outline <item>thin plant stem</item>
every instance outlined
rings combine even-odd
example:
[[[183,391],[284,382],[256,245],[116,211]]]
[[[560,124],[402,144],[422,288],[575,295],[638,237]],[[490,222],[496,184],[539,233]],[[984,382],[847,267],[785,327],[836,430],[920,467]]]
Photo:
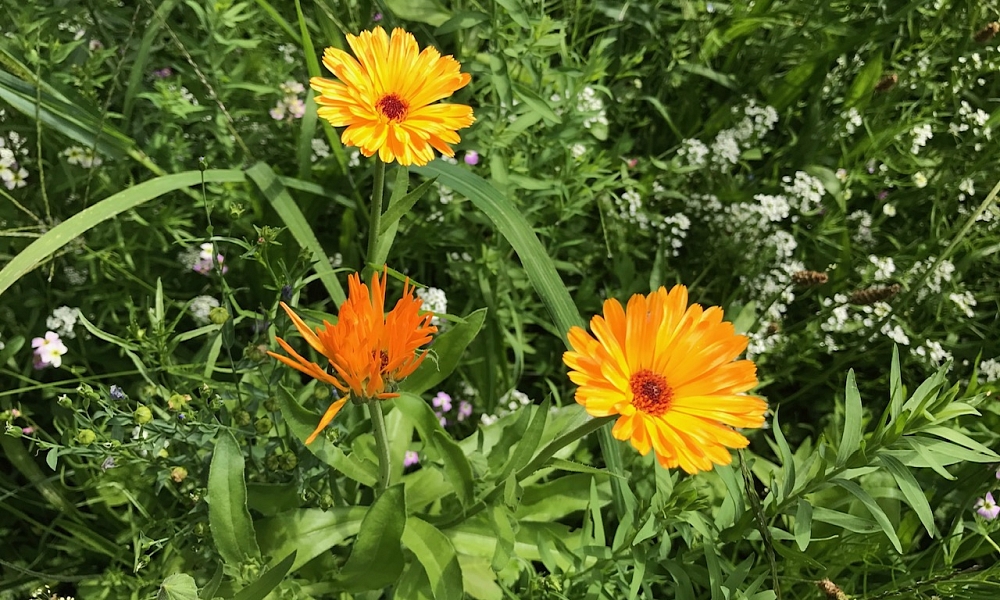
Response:
[[[382,405],[382,400],[374,399],[368,403],[376,446],[379,467],[376,491],[376,497],[380,496],[383,491],[388,487],[390,476],[390,470],[391,460]]]
[[[375,167],[372,196],[370,211],[369,236],[366,257],[366,262],[370,262],[377,252],[381,223],[386,165],[376,154],[375,157]],[[378,270],[379,265],[370,265],[372,269]]]

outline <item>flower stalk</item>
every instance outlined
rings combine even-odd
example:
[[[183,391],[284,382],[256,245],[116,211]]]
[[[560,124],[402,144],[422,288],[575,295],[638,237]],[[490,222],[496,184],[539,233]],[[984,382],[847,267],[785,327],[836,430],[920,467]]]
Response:
[[[375,440],[379,466],[376,493],[376,497],[380,496],[388,486],[390,477],[391,458],[390,456],[384,416],[381,400],[373,399],[367,403],[371,419],[373,433]]]
[[[372,269],[378,268],[377,265],[370,264],[377,252],[381,225],[381,219],[383,207],[384,184],[386,168],[386,163],[380,159],[378,155],[374,155],[375,166],[373,188],[370,211],[369,232],[369,236],[366,255],[366,261]]]

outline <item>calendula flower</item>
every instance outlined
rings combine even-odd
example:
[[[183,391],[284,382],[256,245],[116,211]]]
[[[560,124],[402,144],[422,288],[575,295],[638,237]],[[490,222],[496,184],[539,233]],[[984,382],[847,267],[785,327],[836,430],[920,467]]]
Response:
[[[748,345],[748,337],[736,334],[732,324],[723,321],[723,310],[718,307],[688,306],[688,289],[680,284],[668,292],[662,287],[648,295],[633,295],[624,311],[617,299],[606,300],[603,313],[591,319],[592,336],[580,327],[572,327],[568,336],[573,350],[564,353],[570,379],[579,386],[574,397],[594,417],[620,415],[611,432],[618,440],[628,440],[643,456],[653,450],[659,463],[666,468],[679,467],[691,474],[712,469],[714,464],[727,465],[733,460],[728,449],[748,446],[748,440],[732,428],[762,427],[767,406],[763,400],[743,394],[757,385],[755,364],[748,360],[733,361]]]
[[[345,145],[358,147],[368,158],[377,152],[383,162],[397,161],[402,165],[424,165],[434,158],[433,148],[450,157],[455,155],[450,145],[461,141],[455,130],[470,126],[475,121],[471,107],[457,104],[431,104],[448,96],[469,83],[470,75],[460,72],[460,64],[450,56],[443,56],[432,47],[420,50],[413,35],[399,28],[394,29],[390,37],[381,26],[356,36],[348,34],[347,40],[357,59],[346,52],[332,47],[325,50],[323,63],[340,81],[314,77],[309,83],[317,93],[318,115],[337,127],[347,126],[341,138]]]
[[[283,302],[282,306],[301,335],[314,350],[328,359],[330,371],[302,357],[282,338],[276,340],[291,357],[268,352],[273,357],[287,365],[362,401],[380,400],[399,396],[395,391],[397,383],[415,371],[428,352],[418,353],[419,348],[430,341],[437,328],[430,324],[433,313],[421,313],[421,300],[415,297],[407,279],[402,297],[387,315],[384,310],[386,275],[373,277],[370,294],[368,286],[362,283],[356,272],[349,277],[349,294],[339,311],[337,324],[326,322],[314,331]],[[350,396],[346,395],[329,406],[316,429],[306,440],[307,444],[312,442],[337,414]]]

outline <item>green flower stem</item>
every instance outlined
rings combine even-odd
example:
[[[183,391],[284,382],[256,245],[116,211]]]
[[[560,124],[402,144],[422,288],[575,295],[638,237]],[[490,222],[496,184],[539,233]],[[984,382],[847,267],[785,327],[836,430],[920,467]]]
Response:
[[[623,518],[627,511],[627,507],[622,489],[624,478],[624,470],[623,461],[620,450],[620,442],[614,438],[611,431],[613,425],[610,421],[598,430],[598,438],[602,454],[607,468],[611,473],[622,477],[622,479],[615,477],[611,478],[612,500],[615,511],[619,518]]]
[[[380,496],[383,491],[388,487],[390,476],[390,470],[391,460],[382,405],[382,400],[374,399],[367,403],[371,418],[373,432],[376,444],[376,451],[378,455],[379,470],[376,491],[376,497]]]
[[[375,167],[369,226],[369,236],[366,257],[366,262],[371,261],[377,252],[381,223],[386,165],[377,155],[374,156],[375,162]],[[379,265],[372,265],[368,265],[374,270],[379,270]]]

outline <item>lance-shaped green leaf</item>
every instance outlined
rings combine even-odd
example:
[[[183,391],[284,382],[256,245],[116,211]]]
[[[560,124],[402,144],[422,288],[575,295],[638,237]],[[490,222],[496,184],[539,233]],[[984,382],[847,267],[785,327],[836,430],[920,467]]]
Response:
[[[405,560],[402,550],[401,541],[407,521],[404,488],[402,484],[397,484],[385,490],[375,501],[368,510],[363,520],[349,558],[337,578],[337,582],[349,591],[379,590],[396,582],[402,572]]]
[[[454,324],[434,340],[430,348],[430,354],[415,372],[401,382],[399,389],[418,395],[436,386],[449,376],[457,366],[465,350],[482,328],[485,318],[487,309],[483,308],[468,315],[463,322]]]
[[[404,545],[411,550],[426,572],[430,584],[433,597],[437,600],[451,600],[463,597],[463,579],[462,572],[455,549],[448,537],[432,525],[415,517],[411,517],[407,520],[402,539]]]
[[[845,422],[840,444],[838,448],[836,463],[838,467],[846,464],[848,459],[859,449],[862,437],[862,423],[863,409],[860,394],[855,379],[853,368],[848,372],[845,395]]]
[[[854,482],[838,478],[830,480],[831,483],[840,487],[851,493],[866,507],[887,537],[889,538],[897,552],[902,554],[903,550],[899,539],[894,528],[883,510],[878,504],[867,492]]]
[[[217,549],[227,564],[236,566],[251,557],[258,558],[260,554],[247,505],[247,494],[244,476],[245,466],[243,455],[237,442],[230,432],[224,430],[216,441],[210,468],[208,486],[209,518],[211,532]]]
[[[936,537],[938,534],[934,520],[933,512],[927,499],[911,471],[907,468],[895,457],[886,454],[882,454],[877,458],[886,468],[895,480],[907,503],[914,509],[928,533],[932,537]]]

